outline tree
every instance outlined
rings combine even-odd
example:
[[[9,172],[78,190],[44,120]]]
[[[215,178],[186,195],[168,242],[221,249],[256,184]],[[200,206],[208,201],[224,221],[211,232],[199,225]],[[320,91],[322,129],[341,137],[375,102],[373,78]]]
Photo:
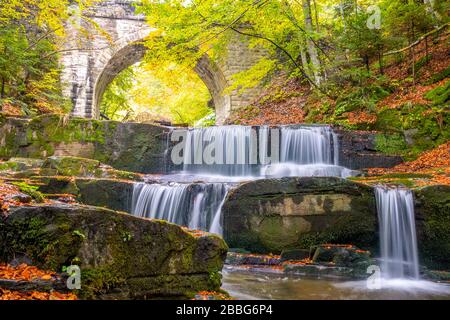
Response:
[[[88,6],[92,4],[93,0],[49,0],[45,1],[35,0],[3,0],[0,4],[0,108],[6,103],[21,107],[24,112],[28,114],[35,110],[46,112],[66,112],[70,107],[68,102],[62,97],[62,88],[59,78],[58,52],[60,43],[64,40],[64,28],[69,18],[73,13],[69,5],[78,5],[81,13]]]

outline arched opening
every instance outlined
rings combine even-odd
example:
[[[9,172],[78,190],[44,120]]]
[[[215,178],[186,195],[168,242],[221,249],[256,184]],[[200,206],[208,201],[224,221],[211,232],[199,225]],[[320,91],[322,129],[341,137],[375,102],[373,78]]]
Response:
[[[92,113],[94,117],[99,118],[104,94],[117,77],[121,77],[123,72],[128,72],[131,68],[138,71],[134,73],[141,73],[144,67],[142,67],[143,61],[147,48],[140,41],[136,41],[125,45],[119,49],[111,52],[111,50],[97,59],[96,66],[99,76],[94,80],[93,90]],[[222,95],[227,86],[227,82],[224,75],[218,66],[210,60],[211,59],[205,54],[191,71],[184,68],[178,76],[182,78],[187,76],[181,73],[188,73],[187,80],[194,74],[202,83],[198,86],[199,94],[204,96],[201,89],[206,89],[209,93],[209,97],[205,103],[214,111],[217,122],[221,122],[225,117],[230,108],[230,98],[226,95]],[[186,89],[191,91],[196,89],[192,87],[192,83],[187,82]],[[180,114],[180,119],[177,119],[176,123],[183,123],[183,118]],[[151,70],[145,70],[145,75],[151,76]],[[189,119],[188,124],[192,124],[192,119]],[[195,78],[191,81],[195,82]],[[136,100],[132,103],[136,104]],[[172,67],[177,68],[177,66]]]

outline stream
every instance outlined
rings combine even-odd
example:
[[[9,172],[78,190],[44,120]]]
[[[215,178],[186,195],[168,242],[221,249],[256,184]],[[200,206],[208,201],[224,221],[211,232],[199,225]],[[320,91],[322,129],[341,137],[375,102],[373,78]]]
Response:
[[[382,289],[368,289],[366,280],[356,281],[344,281],[329,279],[321,279],[296,276],[287,276],[280,274],[263,273],[238,270],[226,266],[223,271],[223,288],[233,297],[240,300],[357,300],[408,300],[415,299],[450,300],[450,285],[441,284],[428,281],[420,280],[393,279],[382,281]]]

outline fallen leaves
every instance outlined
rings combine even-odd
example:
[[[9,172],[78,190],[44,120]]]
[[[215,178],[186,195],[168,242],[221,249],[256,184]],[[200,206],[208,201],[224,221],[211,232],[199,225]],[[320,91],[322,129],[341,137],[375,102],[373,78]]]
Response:
[[[352,112],[344,113],[343,116],[347,118],[349,123],[350,124],[354,125],[355,124],[372,124],[376,123],[377,119],[377,115],[361,111],[356,111]]]
[[[44,280],[51,280],[55,276],[54,272],[45,271],[41,270],[36,267],[25,264],[20,264],[19,266],[15,267],[8,265],[0,264],[0,278],[5,279],[15,280],[30,281],[39,279]]]
[[[419,174],[429,175],[429,177],[421,178],[414,178],[414,185],[418,186],[435,185],[437,184],[442,185],[450,185],[450,142],[443,144],[432,150],[425,152],[416,159],[416,160],[400,164],[392,168],[374,168],[368,169],[369,177],[359,180],[361,182],[374,183],[378,180],[378,176],[397,174],[406,174],[411,173],[416,175]],[[401,177],[398,179],[407,178],[407,176]]]
[[[40,270],[39,268],[25,264],[21,264],[16,267],[4,264],[0,264],[0,279],[4,279],[20,281],[29,281],[40,280],[51,281],[55,279],[56,275],[54,272]],[[0,288],[0,300],[77,300],[77,296],[72,293],[61,293],[56,291],[48,292],[33,291],[27,292],[17,291]]]
[[[227,124],[234,124],[254,126],[263,125],[272,125],[295,124],[304,123],[306,114],[303,108],[307,99],[309,91],[309,87],[298,83],[295,79],[287,80],[282,76],[273,81],[272,85],[268,88],[265,91],[261,96],[257,98],[253,105],[245,108],[241,108],[233,111],[232,115],[226,120]]]
[[[57,292],[56,291],[48,293],[46,292],[37,292],[39,291],[25,292],[13,291],[0,288],[0,300],[77,300],[77,296],[75,294],[71,293],[66,294]]]
[[[407,103],[410,103],[416,105],[422,104],[423,105],[427,105],[431,102],[425,98],[424,95],[431,90],[435,89],[435,88],[443,85],[448,79],[444,79],[434,84],[428,85],[422,85],[418,84],[412,87],[403,86],[399,88],[393,93],[382,100],[377,104],[379,108],[395,109],[400,107]]]
[[[410,172],[417,173],[426,173],[423,171],[438,168],[442,168],[444,172],[449,170],[450,164],[450,142],[446,142],[448,143],[443,144],[432,150],[425,152],[416,159],[416,160],[400,164],[392,168],[384,169],[386,168],[375,168],[369,169],[369,174],[379,174],[402,173],[406,173]]]

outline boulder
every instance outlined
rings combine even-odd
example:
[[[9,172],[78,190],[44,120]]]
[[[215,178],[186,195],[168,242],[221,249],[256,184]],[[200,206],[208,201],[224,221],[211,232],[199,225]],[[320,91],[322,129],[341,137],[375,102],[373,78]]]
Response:
[[[216,291],[220,289],[221,281],[220,273],[227,253],[227,246],[221,238],[214,235],[205,234],[199,237],[173,224],[158,220],[141,219],[124,213],[94,207],[77,205],[44,205],[40,206],[12,207],[7,217],[0,220],[0,261],[9,262],[19,256],[24,256],[39,267],[60,272],[64,266],[77,265],[81,268],[81,292],[79,293],[82,298],[115,299],[156,298],[190,298],[200,291]]]
[[[421,263],[432,269],[439,269],[450,270],[450,186],[440,185],[435,186],[428,186],[415,191],[415,203],[416,225],[418,240],[419,258]]]
[[[299,178],[265,179],[244,183],[230,192],[223,206],[224,237],[231,247],[237,247],[259,253],[279,253],[285,249],[305,248],[323,243],[350,243],[364,249],[371,249],[377,245],[377,236],[376,209],[374,193],[371,187],[339,178],[327,177],[308,177]]]
[[[117,170],[114,169],[110,166],[102,164],[100,161],[89,159],[76,157],[62,156],[58,157],[54,156],[46,159],[42,166],[40,174],[46,176],[66,176],[85,177],[108,178],[123,179],[138,180],[142,180],[141,176],[137,174],[129,172]]]
[[[296,260],[297,261],[301,260],[308,259],[311,257],[311,250],[309,249],[290,249],[286,250],[281,251],[281,261],[292,261]]]
[[[131,210],[131,200],[133,192],[134,182],[132,181],[112,179],[86,178],[59,177],[40,177],[39,180],[42,184],[39,189],[46,194],[71,194],[82,204],[107,208],[113,210],[128,212]]]
[[[169,129],[156,125],[136,123],[124,123],[113,121],[103,121],[79,118],[72,118],[56,115],[44,115],[29,119],[25,119],[9,117],[0,117],[0,158],[18,157],[37,158],[44,159],[51,156],[68,156],[94,159],[118,169],[134,172],[149,173],[159,173],[165,170],[164,155]]]

